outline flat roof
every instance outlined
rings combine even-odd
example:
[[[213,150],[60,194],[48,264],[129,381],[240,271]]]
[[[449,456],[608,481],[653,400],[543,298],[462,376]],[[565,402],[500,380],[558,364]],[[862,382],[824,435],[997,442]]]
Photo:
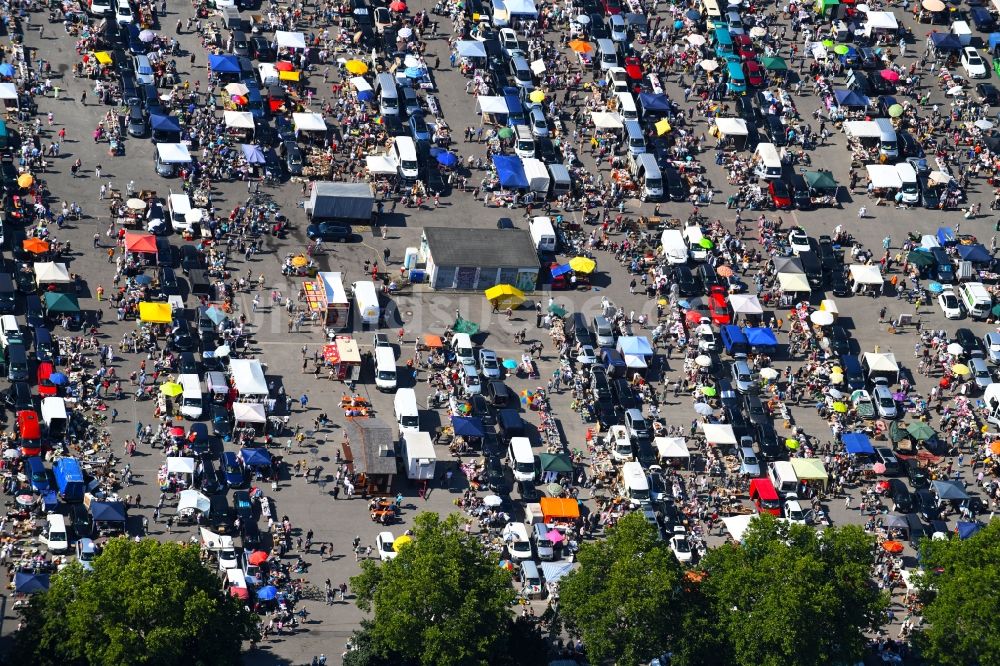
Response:
[[[540,264],[534,244],[527,230],[519,229],[457,229],[453,227],[425,227],[424,234],[433,262],[439,266],[477,266],[523,268],[539,268]]]

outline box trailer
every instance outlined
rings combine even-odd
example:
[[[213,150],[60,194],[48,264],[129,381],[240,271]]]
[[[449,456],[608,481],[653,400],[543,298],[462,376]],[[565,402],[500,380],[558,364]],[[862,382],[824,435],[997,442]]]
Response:
[[[406,465],[407,477],[412,480],[431,480],[435,479],[436,461],[436,454],[430,434],[426,432],[403,431],[403,439],[402,454]]]

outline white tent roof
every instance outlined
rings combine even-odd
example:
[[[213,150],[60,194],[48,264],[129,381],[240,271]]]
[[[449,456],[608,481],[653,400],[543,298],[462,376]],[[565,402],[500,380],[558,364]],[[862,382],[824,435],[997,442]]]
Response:
[[[194,458],[184,457],[166,457],[167,473],[179,473],[194,474],[195,466],[195,462]]]
[[[845,132],[848,136],[862,138],[876,138],[880,137],[880,131],[878,125],[873,121],[845,121],[844,126]]]
[[[871,164],[866,166],[867,173],[875,188],[899,188],[903,185],[901,179],[894,165],[882,164]]]
[[[189,489],[181,491],[177,509],[180,513],[181,511],[194,510],[204,512],[208,511],[210,507],[210,502],[209,498],[196,490]]]
[[[877,11],[868,11],[866,26],[873,29],[879,29],[894,30],[898,29],[898,24],[893,12]]]
[[[202,546],[211,550],[220,550],[233,548],[234,544],[232,536],[218,534],[201,526],[200,530]]]
[[[746,294],[731,294],[729,297],[730,304],[734,312],[738,314],[763,314],[763,308],[757,296]]]
[[[485,114],[508,114],[508,109],[507,104],[502,96],[490,96],[482,95],[477,97],[477,104],[481,112]]]
[[[258,66],[258,70],[261,82],[266,84],[269,79],[275,81],[279,79],[279,73],[272,63],[260,63]]]
[[[899,372],[899,367],[895,360],[894,354],[890,353],[878,353],[868,352],[864,354],[864,359],[871,372]]]
[[[254,122],[252,114],[249,112],[227,111],[224,111],[224,119],[227,127],[245,129],[254,129]]]
[[[41,399],[41,413],[43,422],[49,424],[54,419],[67,419],[67,412],[64,397],[49,396]]]
[[[268,390],[263,370],[259,361],[254,359],[230,359],[230,369],[234,382],[235,387],[241,396],[254,396],[258,395],[267,396]]]
[[[708,442],[718,444],[722,444],[737,445],[737,440],[731,424],[722,424],[700,423],[700,426]]]
[[[741,542],[746,531],[751,521],[756,518],[756,514],[747,514],[734,516],[725,517],[721,518],[728,531],[735,541]]]
[[[161,160],[166,163],[186,163],[191,162],[190,154],[186,145],[178,143],[157,143],[156,148]]]
[[[14,83],[8,82],[0,83],[0,99],[18,99],[16,87]]]
[[[242,423],[266,423],[266,411],[264,405],[260,403],[241,403],[237,402],[232,404],[234,418],[235,422]]]
[[[62,263],[48,262],[35,262],[34,269],[37,284],[48,283],[70,283],[72,280],[66,264]]]
[[[431,461],[436,461],[437,459],[432,439],[429,433],[420,431],[416,432],[410,431],[403,432],[403,438],[406,443],[406,449],[410,456],[414,458],[425,459]]]
[[[792,292],[810,292],[811,288],[805,275],[796,273],[779,273],[777,276],[779,284],[782,290]]]
[[[375,174],[397,174],[397,164],[391,157],[384,155],[371,155],[366,157],[366,164],[370,173]]]
[[[879,285],[883,284],[884,279],[880,271],[879,265],[861,265],[855,264],[850,266],[850,275],[855,282],[868,285]]]
[[[326,131],[327,127],[322,115],[318,113],[293,113],[293,126],[296,132],[301,131]]]
[[[459,56],[464,57],[478,57],[485,58],[487,55],[485,45],[481,42],[477,40],[461,40],[457,42],[456,46]]]
[[[690,453],[683,437],[657,437],[653,440],[660,458],[686,458],[690,457]]]
[[[303,33],[299,32],[292,32],[276,30],[275,35],[277,46],[283,48],[302,49],[306,49],[305,37]]]
[[[349,81],[354,89],[359,92],[365,91],[369,91],[373,90],[371,85],[364,77],[360,76],[350,77]]]
[[[528,16],[537,17],[538,13],[535,4],[532,0],[506,0],[505,4],[507,8],[508,12],[511,16]]]
[[[619,129],[623,128],[623,123],[621,117],[618,113],[610,112],[592,112],[591,115],[595,127],[599,129]]]
[[[745,120],[738,118],[719,117],[715,119],[715,123],[721,133],[728,136],[748,136],[748,128]]]

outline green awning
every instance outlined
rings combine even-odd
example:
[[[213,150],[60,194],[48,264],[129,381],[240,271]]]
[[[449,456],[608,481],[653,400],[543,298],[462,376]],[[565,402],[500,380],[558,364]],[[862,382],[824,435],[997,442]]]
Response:
[[[996,304],[991,310],[991,313],[995,316],[1000,316],[1000,303]]]
[[[773,56],[775,57],[766,57],[762,59],[761,64],[766,70],[775,71],[783,71],[788,69],[786,61],[781,57]]]
[[[77,297],[69,294],[54,292],[46,292],[44,302],[47,312],[52,313],[79,313],[80,309]]]
[[[557,317],[565,317],[567,314],[567,310],[557,304],[553,303],[548,308],[549,312]]]
[[[562,454],[557,454],[541,453],[539,456],[539,463],[542,472],[571,473],[573,470],[573,465],[571,460],[568,455]]]
[[[919,268],[926,268],[936,265],[936,261],[930,252],[915,250],[911,250],[907,256],[907,261]]]
[[[838,185],[837,181],[833,178],[832,173],[828,171],[821,170],[819,171],[808,171],[804,172],[803,176],[809,186],[815,189],[836,189]]]
[[[932,439],[936,434],[932,427],[923,422],[915,422],[908,425],[906,429],[912,438],[918,441],[926,441]]]
[[[477,334],[480,330],[479,324],[466,320],[459,316],[452,328],[457,333],[465,333],[471,335]]]
[[[836,6],[840,4],[839,0],[822,0],[823,7],[827,7]]]

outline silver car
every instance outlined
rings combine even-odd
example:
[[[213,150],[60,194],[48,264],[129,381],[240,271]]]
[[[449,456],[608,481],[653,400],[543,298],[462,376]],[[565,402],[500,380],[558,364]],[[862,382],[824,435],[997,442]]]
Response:
[[[466,364],[462,366],[461,380],[464,390],[469,395],[473,395],[481,393],[482,389],[482,384],[476,367],[472,364]]]
[[[731,369],[731,373],[733,384],[739,392],[744,393],[748,392],[752,387],[754,383],[753,376],[748,364],[744,359],[736,359],[732,364]]]
[[[488,349],[481,349],[479,353],[480,368],[483,376],[488,379],[499,379],[501,375],[499,362],[495,352]]]
[[[740,462],[740,473],[755,478],[761,475],[759,460],[752,447],[745,443],[736,451]]]
[[[993,378],[987,364],[984,359],[978,357],[974,357],[968,360],[968,365],[971,371],[971,375],[977,387],[982,391],[993,382]]]
[[[1000,333],[996,332],[989,332],[984,337],[984,346],[986,350],[988,359],[993,363],[997,364],[1000,363]]]
[[[886,419],[897,419],[898,411],[896,403],[889,388],[884,385],[876,385],[872,393],[872,396],[876,406],[877,411],[880,417]]]

